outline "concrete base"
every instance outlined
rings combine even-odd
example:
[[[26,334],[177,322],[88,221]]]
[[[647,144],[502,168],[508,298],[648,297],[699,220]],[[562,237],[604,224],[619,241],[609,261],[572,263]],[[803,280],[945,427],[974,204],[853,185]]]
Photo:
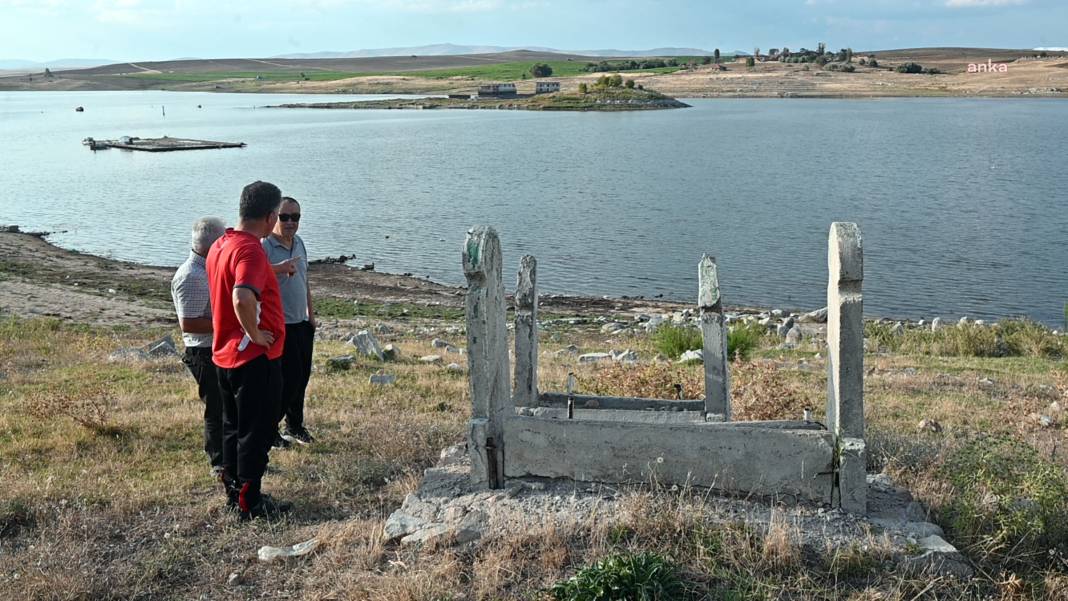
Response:
[[[818,430],[785,430],[756,427],[743,427],[729,423],[657,424],[516,417],[504,421],[504,434],[508,444],[505,477],[529,477],[565,478],[590,482],[649,482],[689,484],[722,490],[768,496],[784,496],[831,504],[833,449],[830,433]]]

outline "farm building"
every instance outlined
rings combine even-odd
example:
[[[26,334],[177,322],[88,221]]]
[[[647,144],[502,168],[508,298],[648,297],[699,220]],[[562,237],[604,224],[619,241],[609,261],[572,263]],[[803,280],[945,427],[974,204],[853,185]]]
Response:
[[[494,84],[481,85],[478,89],[478,96],[483,97],[500,97],[515,96],[517,92],[516,87],[514,83],[492,83]]]
[[[560,92],[560,83],[557,81],[538,81],[535,85],[535,93],[538,94]]]

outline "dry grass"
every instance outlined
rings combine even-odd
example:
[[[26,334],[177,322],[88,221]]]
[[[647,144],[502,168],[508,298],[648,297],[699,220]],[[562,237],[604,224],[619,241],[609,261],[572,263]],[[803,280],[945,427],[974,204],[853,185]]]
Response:
[[[201,449],[201,410],[192,380],[178,361],[110,362],[105,357],[118,347],[138,346],[161,333],[86,328],[47,321],[0,321],[0,596],[23,599],[185,599],[203,597],[408,600],[545,598],[551,584],[612,553],[653,551],[676,560],[694,598],[913,599],[996,597],[1004,600],[1064,596],[1068,563],[1053,556],[1044,567],[1021,571],[983,562],[979,583],[965,587],[942,581],[915,581],[887,572],[887,545],[876,536],[854,548],[811,548],[781,513],[766,528],[744,522],[716,524],[706,518],[716,499],[685,490],[671,493],[654,488],[628,496],[626,510],[614,519],[595,522],[578,515],[573,528],[545,527],[507,537],[490,537],[474,547],[417,550],[383,543],[382,525],[445,446],[461,441],[468,413],[467,378],[415,359],[431,352],[428,336],[400,335],[383,339],[400,347],[402,360],[387,365],[360,359],[350,371],[328,373],[325,359],[346,351],[340,342],[319,342],[308,400],[308,425],[321,441],[314,446],[273,453],[265,489],[297,504],[294,513],[282,522],[241,524],[224,511]],[[980,431],[1011,436],[1064,468],[1064,416],[1050,429],[1026,417],[1068,400],[1068,369],[1048,358],[954,358],[920,355],[867,356],[866,396],[873,469],[885,469],[939,512],[955,493],[938,471],[963,443]],[[678,382],[689,399],[702,396],[701,366],[657,364],[583,366],[552,351],[572,343],[589,350],[631,347],[647,358],[654,353],[648,339],[628,339],[611,345],[598,333],[577,329],[545,335],[541,389],[562,391],[568,371],[577,373],[581,392],[672,398]],[[732,365],[735,412],[738,419],[797,419],[807,406],[822,414],[825,366],[813,348],[787,352],[765,347],[751,361]],[[312,556],[269,565],[254,560],[258,546],[291,544],[317,537],[324,543]],[[371,386],[367,377],[382,368],[398,375],[397,386]],[[924,418],[940,421],[943,433],[917,433],[915,423]]]

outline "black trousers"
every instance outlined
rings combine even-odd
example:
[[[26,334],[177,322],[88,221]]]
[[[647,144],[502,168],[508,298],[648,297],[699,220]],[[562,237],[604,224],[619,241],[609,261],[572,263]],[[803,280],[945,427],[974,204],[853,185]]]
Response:
[[[186,347],[182,360],[197,382],[199,397],[204,404],[204,449],[208,456],[212,468],[222,468],[224,464],[223,459],[222,432],[222,400],[215,366],[212,362],[212,352],[210,347]]]
[[[251,482],[257,490],[268,463],[268,453],[277,431],[277,426],[281,397],[281,377],[280,360],[269,360],[264,354],[242,366],[235,369],[217,368],[223,409],[223,432],[222,437],[224,465],[228,476],[236,478],[240,484]]]
[[[305,392],[311,373],[314,336],[314,329],[307,320],[296,324],[286,324],[286,335],[282,359],[282,413],[278,418],[279,422],[284,417],[289,430],[303,429]]]

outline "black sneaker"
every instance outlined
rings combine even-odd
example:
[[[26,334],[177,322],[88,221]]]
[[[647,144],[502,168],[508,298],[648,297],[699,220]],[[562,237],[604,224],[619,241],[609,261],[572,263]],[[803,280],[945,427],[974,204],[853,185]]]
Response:
[[[240,487],[237,482],[226,475],[225,470],[219,470],[217,473],[217,480],[221,483],[225,495],[227,499],[225,508],[229,511],[239,511],[239,501]]]
[[[284,449],[288,448],[292,445],[289,440],[277,432],[275,438],[272,444],[272,448],[279,449]]]
[[[282,437],[289,442],[304,445],[312,444],[315,440],[303,426],[299,428],[293,429],[287,428],[282,435]]]
[[[260,493],[258,502],[253,503],[249,506],[247,511],[238,503],[239,514],[241,521],[248,521],[253,519],[262,518],[269,520],[267,521],[278,519],[285,513],[290,511],[292,507],[292,503],[278,501],[274,500],[270,495]]]

